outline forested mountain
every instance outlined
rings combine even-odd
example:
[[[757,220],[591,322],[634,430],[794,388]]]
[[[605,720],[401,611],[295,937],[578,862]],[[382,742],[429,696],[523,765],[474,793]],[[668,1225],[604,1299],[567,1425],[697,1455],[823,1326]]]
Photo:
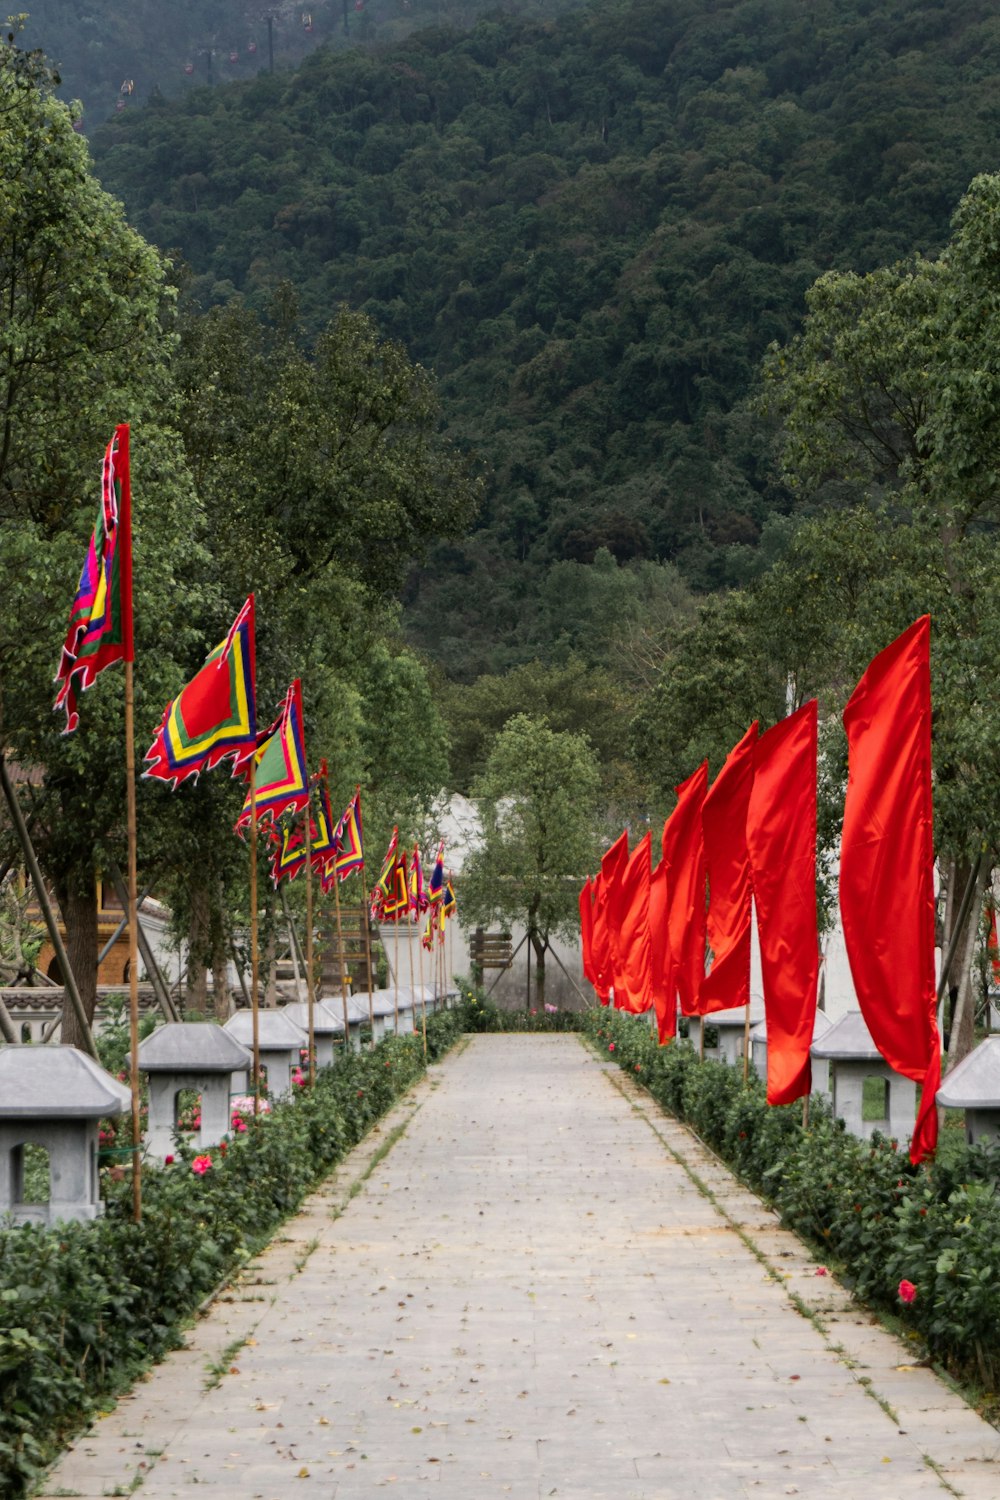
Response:
[[[408,591],[410,630],[459,679],[572,649],[599,663],[609,647],[591,564],[607,550],[622,566],[671,564],[696,591],[743,581],[779,542],[792,498],[772,478],[769,435],[745,404],[765,348],[798,328],[806,288],[827,268],[867,269],[943,245],[953,210],[974,172],[995,167],[1000,116],[1000,21],[985,0],[818,0],[806,7],[791,0],[624,0],[542,22],[495,15],[464,35],[443,29],[416,33],[394,50],[315,51],[293,76],[273,75],[126,112],[93,137],[98,172],[142,233],[186,262],[185,296],[202,308],[239,295],[262,310],[282,280],[293,283],[305,321],[318,327],[341,300],[363,309],[439,376],[448,434],[479,454],[490,475],[488,500],[470,537],[436,549]],[[658,569],[654,598],[677,591],[676,573]]]
[[[498,9],[496,0],[255,0],[97,0],[32,0],[23,33],[24,45],[42,49],[58,70],[60,96],[83,103],[83,127],[88,129],[111,115],[141,106],[155,93],[172,96],[205,84],[216,85],[256,76],[257,72],[294,67],[319,46],[345,48],[397,42],[418,28],[444,24],[457,28],[470,27],[481,14]],[[542,15],[570,8],[580,0],[517,0],[518,14]]]

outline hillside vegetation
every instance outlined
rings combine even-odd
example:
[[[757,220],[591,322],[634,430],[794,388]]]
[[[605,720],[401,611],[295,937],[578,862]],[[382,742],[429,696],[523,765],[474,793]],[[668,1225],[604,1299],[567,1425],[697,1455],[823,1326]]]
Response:
[[[552,569],[591,562],[603,547],[620,563],[671,563],[696,591],[743,581],[759,565],[758,540],[780,538],[773,521],[791,502],[769,473],[769,435],[742,405],[768,343],[787,340],[799,325],[806,288],[827,267],[870,268],[944,243],[952,212],[973,174],[996,162],[1000,23],[986,0],[837,2],[630,0],[540,22],[497,15],[467,33],[419,32],[394,51],[315,52],[297,73],[189,95],[122,117],[94,137],[97,170],[147,238],[177,251],[189,269],[187,296],[202,308],[240,295],[261,309],[283,279],[294,283],[305,321],[318,327],[341,300],[363,309],[439,376],[448,434],[481,456],[491,475],[489,499],[470,538],[437,551],[409,588],[410,624],[449,673],[467,679],[561,648],[600,652],[600,615],[559,626],[568,579]]]

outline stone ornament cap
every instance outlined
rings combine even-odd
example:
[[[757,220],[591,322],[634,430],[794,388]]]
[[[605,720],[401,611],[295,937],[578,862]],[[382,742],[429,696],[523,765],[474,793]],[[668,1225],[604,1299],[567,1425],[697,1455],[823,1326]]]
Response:
[[[394,1016],[396,1011],[395,992],[390,988],[385,990],[373,990],[372,995],[372,1009],[375,1016],[380,1017]],[[399,1010],[411,1009],[411,1003],[402,987],[399,991]],[[363,992],[364,1006],[364,1015],[367,1016],[367,1005],[368,997],[367,992]]]
[[[334,1010],[334,1000],[316,1000],[313,1008],[314,1012],[313,1027],[314,1035],[326,1035],[343,1033],[343,1015],[338,1019]],[[308,1034],[308,1003],[292,1003],[283,1007],[283,1013],[304,1031]]]
[[[832,1025],[830,1019],[823,1011],[817,1010],[815,1014],[812,1036],[813,1043],[827,1033]],[[766,1019],[751,1025],[751,1039],[767,1041]]]
[[[80,1049],[70,1046],[8,1045],[0,1048],[0,1119],[98,1118],[118,1115],[131,1108],[131,1091]]]
[[[848,1012],[831,1025],[821,1038],[813,1043],[810,1052],[814,1057],[834,1060],[872,1061],[887,1064],[877,1048],[860,1011]]]
[[[307,1033],[282,1010],[258,1010],[258,1040],[260,1049],[272,1051],[292,1051],[300,1048]],[[250,1010],[239,1011],[222,1028],[231,1036],[248,1048],[252,1047],[253,1029],[253,1018]]]
[[[147,1073],[170,1072],[228,1073],[245,1070],[250,1063],[252,1054],[221,1026],[210,1022],[165,1023],[140,1042],[138,1052],[140,1070]]]
[[[688,1017],[689,1021],[699,1019],[706,1025],[743,1028],[746,1024],[747,1006],[737,1006],[709,1013],[699,1017]],[[751,1027],[764,1019],[764,1006],[763,997],[751,993],[749,1006]]]
[[[1000,1109],[1000,1035],[986,1038],[947,1075],[936,1095],[937,1104],[947,1107],[969,1109]]]

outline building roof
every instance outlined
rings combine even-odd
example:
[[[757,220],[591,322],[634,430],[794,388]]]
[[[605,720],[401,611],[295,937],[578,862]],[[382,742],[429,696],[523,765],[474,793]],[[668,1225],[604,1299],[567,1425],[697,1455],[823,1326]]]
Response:
[[[96,1118],[118,1115],[131,1107],[131,1091],[80,1049],[68,1046],[9,1045],[0,1048],[0,1119]]]

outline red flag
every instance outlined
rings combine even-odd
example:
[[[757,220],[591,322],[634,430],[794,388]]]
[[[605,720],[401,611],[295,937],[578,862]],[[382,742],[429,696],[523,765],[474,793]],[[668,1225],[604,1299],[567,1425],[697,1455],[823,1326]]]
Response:
[[[708,765],[707,760],[677,789],[678,802],[663,829],[663,861],[666,867],[668,941],[673,957],[682,1013],[687,1016],[698,1014],[699,992],[704,971],[706,922],[705,911],[705,868],[702,823],[702,810],[707,786]]]
[[[816,899],[817,705],[814,699],[766,732],[754,746],[754,775],[747,816],[746,831],[761,956],[767,1033],[767,1100],[770,1105],[785,1105],[811,1092],[810,1049],[816,1010],[819,960]]]
[[[698,1009],[701,1015],[749,1003],[751,940],[751,899],[750,870],[746,839],[746,818],[753,778],[753,758],[758,729],[756,720],[730,753],[705,798],[702,819],[709,894],[707,917],[707,941],[712,957],[710,970],[701,980]]]
[[[652,1001],[656,1015],[659,1040],[662,1046],[676,1035],[677,987],[667,923],[667,862],[662,859],[650,876],[649,902],[650,958]]]
[[[989,922],[988,955],[990,959],[994,983],[1000,982],[1000,936],[998,936],[997,915],[995,906],[990,906],[989,911]]]
[[[650,929],[649,924],[650,852],[651,836],[648,832],[637,845],[621,877],[621,917],[619,935],[619,956],[624,992],[619,1003],[616,992],[616,1002],[620,1008],[636,1014],[648,1011],[652,1006]]]
[[[593,925],[593,891],[589,875],[579,894],[579,903],[582,963],[584,976],[591,985],[596,987],[596,979],[592,955]]]
[[[602,874],[598,874],[593,883],[594,898],[591,952],[594,971],[593,983],[600,1003],[605,1006],[609,1003],[611,986],[613,982],[610,943],[607,920],[606,889]]]
[[[894,1070],[922,1084],[922,1097],[909,1154],[915,1164],[934,1152],[937,1138],[935,1095],[940,1082],[940,1044],[937,1025],[934,959],[935,925],[931,777],[930,616],[922,617],[870,663],[844,711],[849,770],[841,848],[840,903],[847,951],[861,1011],[880,1053]]]
[[[615,1008],[621,1008],[626,992],[626,984],[619,942],[619,935],[623,913],[622,896],[622,880],[628,861],[628,832],[623,832],[602,857],[602,874],[605,893],[605,906],[611,973]]]

